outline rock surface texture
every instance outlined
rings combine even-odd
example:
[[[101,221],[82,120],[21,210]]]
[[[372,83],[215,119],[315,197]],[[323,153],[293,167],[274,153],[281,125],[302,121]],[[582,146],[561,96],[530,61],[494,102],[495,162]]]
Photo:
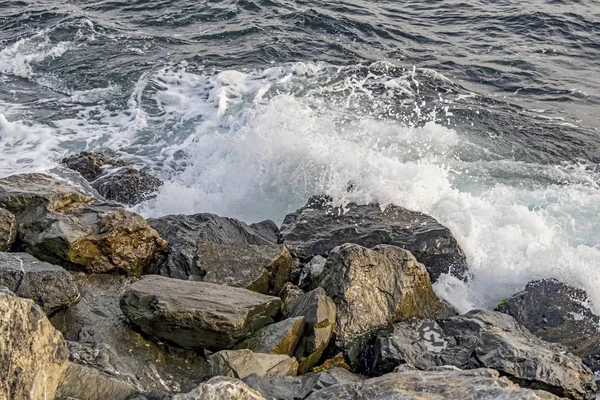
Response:
[[[270,378],[289,375],[293,376],[297,374],[298,363],[295,359],[285,355],[279,355],[259,353],[255,353],[249,350],[225,350],[212,354],[208,359],[212,376],[225,376],[242,379],[252,374],[262,377]]]
[[[10,212],[6,209],[0,208],[0,251],[4,252],[10,250],[16,238],[17,233],[16,220],[15,216]]]
[[[462,278],[466,276],[467,268],[465,255],[450,231],[430,216],[391,205],[382,210],[378,204],[363,205],[349,204],[342,209],[331,205],[331,198],[316,196],[310,199],[306,205],[295,212],[286,216],[281,229],[283,241],[294,255],[307,260],[316,255],[325,255],[334,248],[346,243],[353,243],[370,248],[380,244],[391,244],[408,250],[425,266],[431,277],[435,282],[441,273],[449,273]]]
[[[175,395],[171,400],[227,400],[231,399],[240,400],[265,400],[262,395],[248,386],[241,380],[233,378],[221,376],[217,376],[210,379],[189,393]]]
[[[39,174],[23,174],[0,179],[0,205],[16,215],[19,245],[27,252],[42,260],[91,273],[100,273],[118,271],[134,275],[139,275],[154,268],[167,249],[167,245],[141,216],[110,204],[82,194],[63,183],[47,175]]]
[[[295,318],[289,318],[279,322],[267,326],[255,332],[252,336],[236,345],[236,349],[248,349],[258,353],[264,353],[286,355],[292,356],[300,339],[303,335],[305,326],[304,317],[300,316]]]
[[[218,350],[230,348],[259,329],[271,323],[280,310],[282,302],[279,298],[264,295],[244,289],[200,282],[178,280],[155,275],[148,275],[131,285],[124,294],[121,300],[121,309],[128,319],[148,334],[161,338],[185,348]]]

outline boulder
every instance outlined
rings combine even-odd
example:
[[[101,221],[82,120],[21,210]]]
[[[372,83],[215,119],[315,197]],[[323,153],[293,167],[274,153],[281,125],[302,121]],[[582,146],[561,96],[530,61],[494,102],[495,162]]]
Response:
[[[16,238],[17,233],[16,220],[15,216],[10,212],[6,209],[0,208],[0,252],[4,252],[10,250]]]
[[[192,275],[202,275],[194,263],[198,243],[210,242],[220,244],[240,243],[254,245],[261,245],[278,244],[272,241],[272,235],[263,236],[264,229],[255,230],[243,222],[230,218],[221,217],[213,214],[202,213],[193,215],[171,215],[148,220],[149,224],[169,243],[169,255],[160,266],[156,272],[162,275],[180,279],[187,279]]]
[[[212,378],[205,382],[189,393],[175,395],[171,400],[228,400],[232,399],[241,400],[266,400],[259,392],[252,389],[239,379],[221,376],[217,376]]]
[[[285,217],[281,229],[283,240],[292,253],[305,260],[317,255],[326,255],[334,248],[346,243],[354,243],[369,248],[382,244],[394,245],[410,251],[420,263],[424,264],[434,283],[442,273],[450,273],[461,278],[466,277],[468,267],[464,253],[454,237],[448,229],[430,216],[391,204],[383,209],[377,204],[359,205],[353,203],[340,207],[332,207],[331,198],[324,196],[315,196],[310,199],[305,206]]]
[[[423,265],[417,262],[411,253],[396,246],[386,245],[377,246],[371,250],[355,244],[345,244],[331,250],[320,279],[320,283],[336,305],[337,315],[334,333],[336,347],[342,351],[350,363],[354,367],[359,355],[369,339],[369,335],[395,322],[413,318],[435,318],[444,314],[446,306],[433,291],[428,273]]]
[[[219,285],[203,282],[185,281],[149,274],[131,285],[120,300],[121,309],[128,319],[146,333],[173,343],[185,348],[217,350],[230,348],[259,329],[273,322],[274,317],[279,313],[282,303],[279,298],[268,296],[244,289]]]
[[[279,298],[280,297],[284,304],[287,304],[293,300],[304,295],[305,293],[304,291],[295,285],[290,282],[286,282],[283,287],[279,294]]]
[[[111,203],[103,202],[82,194],[54,178],[41,174],[26,174],[11,176],[0,180],[0,205],[16,215],[17,220],[18,242],[23,249],[37,258],[55,264],[92,273],[100,273],[118,271],[134,275],[139,275],[154,268],[167,250],[167,245],[141,216],[118,207]]]
[[[157,178],[143,171],[140,171],[124,162],[99,153],[91,153],[84,152],[63,159],[63,162],[67,167],[79,172],[82,176],[90,182],[92,187],[102,196],[107,199],[128,205],[133,205],[141,202],[147,199],[161,187],[163,183]]]
[[[287,303],[284,309],[284,313],[288,318],[303,317],[306,324],[304,332],[304,336],[300,339],[295,352],[295,356],[299,363],[298,370],[300,374],[304,374],[319,361],[331,338],[335,324],[336,318],[336,307],[334,303],[322,288],[318,288],[310,292]]]
[[[5,286],[16,295],[33,300],[37,304],[49,315],[59,309],[73,304],[79,300],[79,292],[73,276],[61,267],[38,260],[27,253],[0,253],[0,286]]]
[[[276,223],[271,220],[266,220],[256,223],[250,224],[249,227],[260,236],[267,240],[268,242],[273,243],[278,243],[280,239],[280,233],[279,228]]]
[[[312,290],[319,286],[319,283],[321,279],[327,259],[317,254],[317,256],[315,256],[303,267],[299,277],[299,281],[298,285],[306,290]]]
[[[413,320],[396,324],[391,328],[378,333],[371,355],[366,360],[370,373],[377,375],[392,371],[397,365],[405,363],[422,370],[442,365],[452,365],[463,369],[492,368],[521,386],[545,390],[558,396],[574,399],[594,399],[596,387],[592,373],[579,358],[567,352],[562,346],[544,342],[519,325],[511,316],[497,312],[476,310],[463,315],[433,322],[429,320]]]
[[[184,392],[194,389],[198,383],[209,376],[205,359],[193,351],[150,340],[130,327],[119,306],[120,299],[125,290],[132,283],[132,278],[121,275],[99,274],[90,275],[76,274],[75,278],[81,295],[81,301],[71,307],[59,311],[51,317],[52,324],[63,333],[69,344],[69,358],[71,362],[96,369],[148,391]]]
[[[262,353],[286,355],[292,356],[300,338],[304,331],[304,317],[299,317],[286,319],[280,322],[269,325],[255,332],[252,336],[235,346],[236,349],[248,349],[257,353]]]
[[[259,353],[255,353],[246,349],[241,350],[223,350],[215,353],[208,357],[211,375],[215,376],[219,375],[243,379],[251,374],[255,374],[261,377],[271,378],[281,376],[296,375],[298,366],[298,362],[293,358],[286,355],[280,355]]]
[[[600,371],[600,317],[592,312],[587,306],[588,302],[587,294],[582,290],[552,279],[529,282],[523,291],[502,302],[496,310],[513,316],[517,321],[535,335],[549,342],[562,344],[572,353],[582,358],[585,364],[589,366],[593,371]]]
[[[366,380],[362,383],[339,384],[327,387],[312,394],[306,400],[331,400],[335,399],[354,400],[364,399],[393,400],[407,399],[416,400],[437,400],[441,399],[456,400],[472,399],[477,400],[502,400],[506,399],[517,400],[559,400],[556,396],[544,392],[521,388],[500,375],[497,371],[489,369],[478,369],[467,371],[463,371],[455,369],[441,369],[433,371],[408,371],[390,374]]]
[[[43,312],[32,300],[20,298],[3,288],[0,292],[0,346],[0,399],[27,399],[38,400],[53,399],[61,377],[67,365],[68,351],[62,334],[54,328]]]
[[[198,243],[194,261],[199,271],[202,281],[207,282],[239,287],[265,294],[277,295],[289,279],[292,260],[291,254],[284,245],[254,245],[239,243],[217,244],[212,242]]]

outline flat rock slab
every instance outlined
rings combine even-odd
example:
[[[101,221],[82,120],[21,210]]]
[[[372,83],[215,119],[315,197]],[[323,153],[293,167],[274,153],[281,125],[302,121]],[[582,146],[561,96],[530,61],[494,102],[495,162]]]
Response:
[[[121,299],[121,309],[128,319],[146,333],[176,344],[185,348],[217,350],[230,348],[259,329],[273,322],[274,317],[279,313],[282,303],[279,298],[264,295],[244,289],[201,282],[185,281],[154,275],[148,275],[131,285],[126,291]]]
[[[242,243],[216,244],[212,242],[198,243],[195,259],[195,264],[199,271],[202,281],[243,288],[265,294],[277,295],[289,279],[292,262],[292,256],[284,245],[253,245]]]
[[[282,240],[294,254],[306,260],[316,255],[326,256],[332,249],[346,243],[354,243],[369,248],[382,244],[394,245],[409,250],[427,269],[434,283],[442,273],[450,273],[461,278],[465,278],[468,268],[464,253],[449,229],[430,216],[393,205],[389,206],[382,210],[378,204],[360,205],[351,203],[341,208],[331,206],[331,199],[325,196],[315,196],[310,199],[305,206],[285,217],[281,229]]]
[[[35,301],[47,314],[68,306],[78,301],[80,296],[75,280],[71,274],[61,267],[38,260],[27,253],[0,253],[0,286],[5,286],[17,295]]]
[[[16,219],[14,215],[6,209],[0,208],[0,251],[9,251],[11,248],[16,238],[17,234]]]
[[[305,327],[304,316],[293,318],[289,318],[279,322],[267,326],[257,331],[249,338],[236,345],[235,349],[248,349],[257,353],[262,353],[286,355],[292,356],[301,337],[304,332],[304,325]]]
[[[252,374],[262,377],[271,378],[282,376],[296,376],[299,363],[295,359],[285,355],[275,355],[271,354],[255,353],[249,350],[224,350],[213,354],[208,359],[212,375],[219,376],[225,376],[242,379]]]
[[[133,396],[140,393],[140,390],[128,382],[117,377],[109,375],[97,369],[75,363],[69,362],[61,381],[56,396],[57,399],[61,399],[72,398],[90,400],[125,400],[129,399]]]

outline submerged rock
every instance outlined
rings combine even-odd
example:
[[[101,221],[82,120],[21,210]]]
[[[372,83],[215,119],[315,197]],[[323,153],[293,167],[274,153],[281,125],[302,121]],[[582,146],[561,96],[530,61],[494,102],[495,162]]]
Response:
[[[279,298],[264,295],[244,289],[200,282],[178,280],[156,275],[148,275],[131,285],[120,300],[121,309],[128,319],[146,333],[166,340],[185,348],[217,350],[230,348],[259,329],[273,322],[274,317],[279,313],[282,304]]]
[[[194,259],[197,252],[197,247],[199,243],[211,242],[217,244],[226,244],[239,243],[253,245],[263,245],[276,244],[272,239],[272,235],[268,234],[264,236],[264,229],[255,230],[243,222],[230,218],[221,217],[213,214],[202,213],[193,215],[171,215],[148,220],[149,224],[169,243],[169,255],[156,271],[161,275],[181,279],[187,279],[192,275],[201,276],[202,274],[195,264]]]
[[[596,387],[592,373],[579,358],[567,352],[562,346],[545,342],[517,324],[513,317],[498,312],[484,311],[472,311],[467,314],[438,321],[408,321],[396,324],[390,329],[379,332],[370,356],[366,362],[371,374],[382,374],[390,371],[400,364],[408,364],[422,370],[443,365],[452,365],[464,369],[485,368],[495,369],[512,381],[526,387],[531,387],[544,390],[559,396],[574,399],[594,399]]]
[[[0,291],[0,348],[0,399],[27,399],[38,400],[53,399],[61,377],[67,365],[68,352],[67,347],[60,332],[55,329],[42,311],[32,300],[20,298],[5,289]]]
[[[242,400],[266,400],[261,394],[248,386],[241,380],[229,377],[218,376],[212,378],[205,382],[189,393],[175,395],[171,400],[227,400],[231,399]]]
[[[79,300],[79,292],[73,276],[63,268],[41,261],[26,253],[0,253],[0,286],[5,286],[17,295],[34,301],[47,313],[51,313],[61,308],[71,305]]]
[[[337,309],[337,316],[334,333],[336,346],[341,350],[354,367],[360,353],[368,340],[368,335],[395,322],[413,318],[436,318],[445,311],[445,305],[433,291],[428,273],[423,265],[417,262],[411,253],[396,246],[380,245],[371,250],[355,244],[345,244],[331,250],[321,276],[320,283],[336,305]]]
[[[242,379],[252,374],[262,377],[270,378],[289,375],[293,376],[297,374],[298,363],[295,359],[285,355],[255,353],[249,350],[222,350],[208,357],[211,373],[214,376],[220,375]]]
[[[523,291],[502,302],[497,310],[513,316],[517,321],[535,335],[549,342],[562,344],[574,354],[582,358],[585,364],[589,366],[593,371],[600,371],[600,317],[592,312],[587,306],[588,300],[587,295],[583,290],[575,288],[553,279],[547,279],[528,283]]]
[[[259,353],[279,354],[292,356],[300,338],[304,331],[305,322],[303,316],[286,319],[280,322],[269,325],[257,331],[249,338],[236,345],[235,349],[248,349],[254,352]]]
[[[0,208],[0,251],[3,252],[10,250],[16,238],[17,233],[16,220],[15,215],[3,208]]]
[[[15,214],[17,218],[18,242],[23,249],[37,258],[55,264],[92,273],[99,273],[119,271],[134,275],[139,275],[154,268],[167,249],[167,245],[141,216],[118,207],[111,203],[103,202],[82,194],[63,183],[47,175],[39,174],[24,174],[11,176],[0,180],[0,205]]]
[[[354,243],[369,248],[382,244],[390,244],[409,250],[420,263],[424,264],[432,279],[435,283],[441,273],[450,273],[461,278],[465,277],[468,269],[464,253],[450,231],[433,218],[427,215],[397,206],[391,205],[382,210],[378,204],[360,205],[352,203],[340,208],[332,206],[330,197],[316,196],[310,199],[305,206],[285,217],[281,230],[283,241],[294,254],[304,259],[308,259],[316,255],[326,255],[334,248],[346,243]]]

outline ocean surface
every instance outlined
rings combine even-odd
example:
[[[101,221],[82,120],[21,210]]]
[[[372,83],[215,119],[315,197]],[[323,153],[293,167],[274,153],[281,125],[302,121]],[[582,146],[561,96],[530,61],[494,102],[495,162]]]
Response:
[[[112,1],[102,0],[0,0],[0,176],[53,169],[63,156],[83,150],[110,151],[167,181],[157,198],[133,209],[148,217],[176,213],[211,212],[252,222],[268,218],[280,222],[286,214],[303,205],[311,194],[327,193],[340,205],[351,201],[393,203],[433,215],[452,230],[468,256],[473,279],[466,284],[446,276],[436,284],[436,291],[464,311],[473,308],[490,308],[534,279],[554,277],[587,290],[595,312],[600,311],[600,7],[598,0],[462,1],[145,0]]]

